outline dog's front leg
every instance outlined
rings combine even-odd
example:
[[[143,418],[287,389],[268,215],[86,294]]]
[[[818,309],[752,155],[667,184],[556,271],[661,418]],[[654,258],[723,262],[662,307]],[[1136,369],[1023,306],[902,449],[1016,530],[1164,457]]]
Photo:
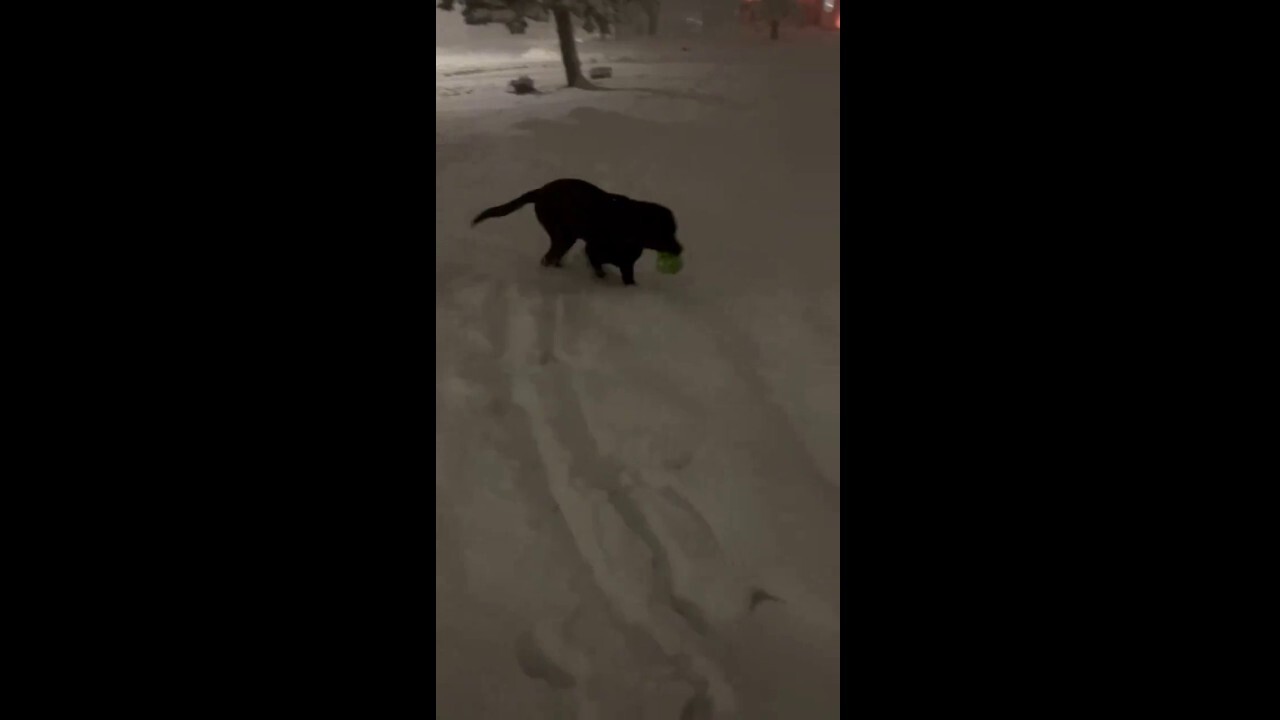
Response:
[[[604,279],[606,275],[603,265],[602,259],[599,257],[598,252],[592,252],[593,245],[588,241],[585,251],[590,264],[597,278]]]

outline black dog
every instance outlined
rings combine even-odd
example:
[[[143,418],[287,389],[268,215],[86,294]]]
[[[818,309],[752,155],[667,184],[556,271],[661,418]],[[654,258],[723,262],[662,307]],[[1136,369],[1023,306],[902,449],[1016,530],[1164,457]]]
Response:
[[[489,218],[507,216],[532,201],[538,220],[551,238],[551,247],[542,259],[542,265],[560,267],[562,258],[579,238],[586,242],[586,254],[597,276],[604,278],[603,264],[611,264],[620,268],[625,285],[634,285],[634,265],[645,248],[680,256],[683,248],[676,238],[676,223],[673,212],[661,205],[633,200],[624,196],[609,193],[585,181],[574,179],[561,179],[529,192],[510,202],[481,212],[473,221],[473,226]]]

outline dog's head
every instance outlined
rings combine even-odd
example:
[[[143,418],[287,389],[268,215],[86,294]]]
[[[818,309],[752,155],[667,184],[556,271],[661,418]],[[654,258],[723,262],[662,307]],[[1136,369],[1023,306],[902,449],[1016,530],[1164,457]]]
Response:
[[[674,255],[682,255],[683,248],[677,237],[677,225],[673,214],[668,208],[656,204],[644,203],[644,216],[645,247],[661,253],[668,253]]]

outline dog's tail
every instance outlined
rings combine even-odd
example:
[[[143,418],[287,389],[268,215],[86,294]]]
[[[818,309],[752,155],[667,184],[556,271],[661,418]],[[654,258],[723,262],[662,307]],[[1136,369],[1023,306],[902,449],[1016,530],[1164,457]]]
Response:
[[[525,205],[536,200],[540,189],[525,193],[511,202],[484,210],[476,216],[472,223],[473,227],[484,220],[495,217],[502,217],[511,214]]]

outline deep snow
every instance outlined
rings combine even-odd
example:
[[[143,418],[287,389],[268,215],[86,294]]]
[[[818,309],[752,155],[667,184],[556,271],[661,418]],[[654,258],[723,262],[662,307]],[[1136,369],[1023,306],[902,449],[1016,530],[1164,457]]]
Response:
[[[611,93],[563,89],[563,73],[549,37],[511,38],[499,28],[490,42],[438,43],[436,167],[437,718],[570,718],[607,720],[741,718],[814,720],[839,717],[839,36],[785,31],[779,44],[757,36],[711,40],[583,42],[583,61],[612,65]],[[539,266],[548,243],[530,208],[471,229],[473,214],[559,177],[580,177],[622,194],[671,206],[686,250],[684,271],[673,277],[657,273],[648,252],[637,268],[638,287],[624,288],[614,268],[605,282],[594,279],[578,244],[559,270]],[[505,91],[509,79],[528,73],[547,94],[518,97]]]

